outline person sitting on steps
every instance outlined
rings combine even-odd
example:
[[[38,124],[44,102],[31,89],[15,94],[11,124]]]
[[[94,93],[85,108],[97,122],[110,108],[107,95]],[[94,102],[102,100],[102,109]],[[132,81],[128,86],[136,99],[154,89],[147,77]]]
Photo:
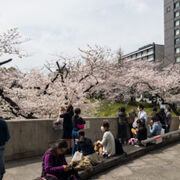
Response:
[[[94,166],[95,165],[101,162],[100,161],[98,154],[95,152],[93,143],[92,143],[91,139],[90,139],[86,137],[85,138],[85,133],[84,131],[80,131],[79,134],[78,147],[78,151],[82,152],[83,156],[88,158]]]
[[[104,121],[101,127],[101,131],[105,134],[103,134],[103,138],[102,141],[97,141],[96,145],[97,144],[99,144],[103,146],[103,150],[102,155],[105,156],[109,157],[115,155],[116,153],[115,143],[115,139],[113,135],[110,130],[110,127],[109,122],[105,121]]]
[[[42,169],[42,176],[41,174],[42,179],[49,180],[77,180],[79,177],[77,172],[73,169],[71,165],[68,165],[65,159],[65,154],[67,150],[68,146],[66,141],[65,140],[61,140],[58,144],[55,144],[53,148],[48,149],[43,158]]]

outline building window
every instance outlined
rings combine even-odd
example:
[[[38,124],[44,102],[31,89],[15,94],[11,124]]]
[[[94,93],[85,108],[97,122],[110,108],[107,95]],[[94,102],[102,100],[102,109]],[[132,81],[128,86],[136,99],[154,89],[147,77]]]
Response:
[[[179,26],[180,24],[180,20],[176,20],[175,23],[175,27]]]
[[[177,54],[179,54],[180,52],[180,48],[178,47],[179,48],[175,48],[176,55]]]
[[[176,11],[174,15],[175,17],[175,18],[180,16],[180,11]]]
[[[176,38],[175,41],[175,45],[180,44],[180,38]]]
[[[174,2],[174,7],[175,9],[179,7],[180,7],[180,2],[179,1],[175,3]]]
[[[153,53],[153,49],[148,49],[148,54],[149,54]]]
[[[138,53],[137,56],[138,58],[141,57],[141,53]]]
[[[180,63],[180,57],[176,57],[176,62],[179,63]]]
[[[147,53],[147,51],[143,51],[143,55],[146,55]]]
[[[180,30],[178,28],[176,31],[175,29],[175,34],[176,36],[180,34]]]
[[[151,56],[148,56],[148,60],[150,61],[154,60],[154,56],[153,55],[149,55]]]
[[[169,7],[171,6],[167,7],[167,13],[171,11],[171,7]]]

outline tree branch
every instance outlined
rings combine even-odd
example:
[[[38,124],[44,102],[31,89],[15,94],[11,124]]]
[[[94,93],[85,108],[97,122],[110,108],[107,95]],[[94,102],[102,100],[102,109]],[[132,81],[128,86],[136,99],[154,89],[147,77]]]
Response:
[[[2,62],[0,62],[0,66],[1,66],[8,63],[12,61],[12,59],[8,59],[10,60],[6,60]]]
[[[9,107],[11,111],[11,113],[17,117],[21,116],[27,119],[37,119],[37,117],[33,116],[33,115],[32,111],[31,113],[27,113],[22,110],[18,105],[16,102],[15,102],[10,98],[4,95],[5,94],[3,90],[4,89],[0,89],[0,97],[9,104]]]
[[[55,77],[51,80],[51,82],[47,84],[43,92],[44,95],[48,94],[47,93],[47,91],[51,83],[54,83],[58,78],[60,74],[58,72]]]

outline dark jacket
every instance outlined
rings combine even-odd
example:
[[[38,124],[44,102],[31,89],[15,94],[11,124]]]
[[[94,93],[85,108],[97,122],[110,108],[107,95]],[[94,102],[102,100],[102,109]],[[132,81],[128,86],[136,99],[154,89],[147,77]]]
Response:
[[[6,142],[10,139],[10,136],[7,124],[3,119],[0,119],[0,146],[4,146]]]
[[[157,115],[157,112],[156,111],[152,111],[151,116],[153,117]]]
[[[165,126],[167,124],[166,113],[164,111],[160,111],[157,115],[158,116],[160,121],[163,126]]]
[[[63,129],[68,129],[72,131],[72,125],[73,127],[72,122],[73,112],[68,112],[63,114],[62,115],[61,113],[60,118],[63,118]]]
[[[121,112],[118,114],[119,120],[119,125],[124,125],[128,122],[127,121],[126,113]]]
[[[72,119],[73,127],[74,132],[75,131],[79,131],[81,129],[77,127],[79,126],[77,125],[81,125],[85,124],[85,120],[82,118],[78,116],[74,115]]]
[[[147,138],[147,128],[145,127],[140,127],[137,133],[137,138],[139,142],[143,140],[146,140]]]
[[[130,112],[129,115],[130,123],[133,123],[135,119],[136,115],[137,116],[136,112]]]
[[[170,127],[172,119],[172,115],[171,112],[167,112],[166,115],[167,125],[169,125]]]
[[[81,151],[83,154],[85,156],[95,153],[93,144],[91,140],[92,139],[86,138],[85,137],[83,142],[79,141],[78,144],[78,151]]]

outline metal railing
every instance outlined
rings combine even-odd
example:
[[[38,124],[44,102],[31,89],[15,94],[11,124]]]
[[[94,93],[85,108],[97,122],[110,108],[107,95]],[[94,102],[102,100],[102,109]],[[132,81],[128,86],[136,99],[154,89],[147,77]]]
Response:
[[[169,139],[179,136],[180,139],[180,130],[175,130],[177,131],[174,131],[167,133],[163,135],[156,136],[151,138],[149,138],[145,140],[141,141],[141,143],[145,146],[149,143],[155,143],[159,140],[161,139],[163,141],[159,141],[160,143],[168,139]]]

